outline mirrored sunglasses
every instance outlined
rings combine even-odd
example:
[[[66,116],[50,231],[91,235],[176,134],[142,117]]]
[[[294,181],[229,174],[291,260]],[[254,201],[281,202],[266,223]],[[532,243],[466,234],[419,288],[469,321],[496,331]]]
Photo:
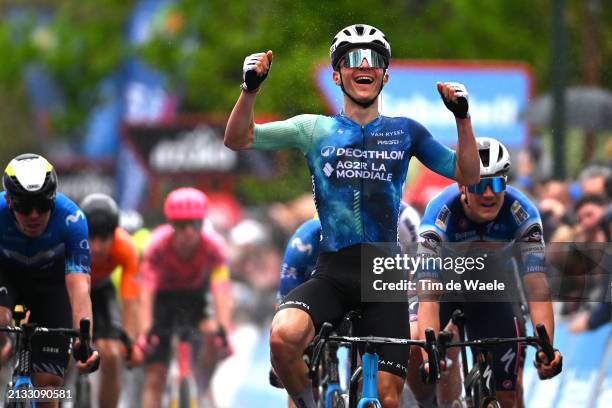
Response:
[[[478,184],[468,185],[467,189],[470,193],[481,194],[485,192],[487,187],[490,187],[493,193],[499,193],[505,191],[506,187],[506,177],[499,176],[501,177],[492,177],[482,178]]]
[[[375,51],[368,49],[359,49],[348,52],[343,58],[342,65],[347,68],[356,68],[361,66],[365,58],[367,60],[368,64],[371,68],[386,68],[385,60],[384,60],[383,56]]]

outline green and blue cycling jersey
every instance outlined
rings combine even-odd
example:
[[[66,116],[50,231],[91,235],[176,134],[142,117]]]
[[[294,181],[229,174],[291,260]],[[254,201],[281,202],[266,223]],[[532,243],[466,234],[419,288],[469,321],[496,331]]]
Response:
[[[397,242],[400,204],[410,158],[414,156],[430,169],[449,178],[454,178],[456,163],[455,152],[436,141],[422,125],[412,119],[401,117],[394,118],[382,116],[363,126],[340,114],[334,116],[312,115],[301,115],[282,121],[255,126],[253,149],[299,148],[305,156],[311,173],[314,198],[322,229],[320,252],[335,252],[343,248],[362,243]]]
[[[437,247],[439,243],[480,242],[488,242],[499,243],[496,247],[499,251],[497,257],[509,260],[515,256],[521,263],[519,271],[522,275],[539,272],[545,272],[545,252],[540,215],[535,205],[522,193],[511,186],[507,186],[504,197],[504,202],[497,216],[492,221],[484,223],[476,223],[467,217],[462,204],[460,191],[457,185],[451,185],[434,197],[429,203],[422,218],[419,230],[420,240],[429,248]],[[440,278],[438,271],[433,270],[426,271],[419,271],[419,277]]]
[[[38,280],[42,282],[62,282],[65,274],[76,273],[90,274],[90,251],[88,241],[88,230],[85,216],[75,203],[61,193],[56,193],[55,206],[50,215],[47,227],[39,237],[29,237],[23,234],[18,228],[14,214],[7,206],[4,191],[0,195],[0,230],[4,232],[0,238],[0,270],[23,277],[24,273],[34,273]]]

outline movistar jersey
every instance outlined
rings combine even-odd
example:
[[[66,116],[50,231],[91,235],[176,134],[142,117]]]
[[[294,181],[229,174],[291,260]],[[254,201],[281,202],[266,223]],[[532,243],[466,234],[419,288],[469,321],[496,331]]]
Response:
[[[456,157],[453,151],[433,139],[430,133],[416,121],[404,117],[393,118],[380,116],[363,127],[345,116],[300,115],[287,120],[255,126],[253,147],[259,149],[299,148],[305,154],[312,177],[314,199],[321,222],[322,230],[321,251],[330,252],[363,242],[397,242],[397,228],[400,204],[409,161],[413,155],[432,170],[449,178],[454,178]]]
[[[61,193],[57,194],[54,208],[51,213],[47,227],[39,237],[31,238],[23,234],[18,228],[13,212],[8,208],[3,191],[0,195],[0,265],[4,272],[23,276],[23,272],[32,272],[43,281],[54,281],[63,279],[64,274],[90,272],[90,251],[88,243],[88,232],[86,219],[84,214],[75,203]]]
[[[300,284],[308,280],[315,266],[319,252],[319,247],[321,232],[321,225],[319,219],[312,219],[302,224],[296,231],[289,240],[285,251],[280,273],[280,282],[277,297],[279,305],[283,297]]]
[[[503,204],[496,218],[492,221],[480,224],[471,220],[466,216],[460,200],[460,192],[457,185],[451,185],[445,189],[431,200],[427,207],[419,228],[421,240],[432,246],[439,242],[467,242],[478,241],[507,243],[503,250],[507,249],[509,257],[513,256],[515,249],[519,250],[522,263],[520,270],[522,274],[545,271],[544,250],[544,245],[540,215],[534,204],[524,194],[509,185],[506,190]],[[512,248],[515,243],[519,243],[518,248]]]

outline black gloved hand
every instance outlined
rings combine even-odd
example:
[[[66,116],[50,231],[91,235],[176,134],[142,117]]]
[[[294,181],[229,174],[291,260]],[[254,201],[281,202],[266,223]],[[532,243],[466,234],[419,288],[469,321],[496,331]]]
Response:
[[[460,83],[453,82],[449,82],[444,84],[454,89],[457,97],[457,101],[455,102],[446,99],[444,95],[440,92],[441,97],[446,107],[453,113],[455,117],[463,119],[469,117],[469,96],[467,91],[464,85]]]
[[[258,74],[256,70],[256,64],[264,58],[267,58],[266,53],[255,53],[246,57],[244,61],[243,68],[243,82],[241,85],[242,89],[247,92],[255,92],[266,78],[270,70],[272,65],[272,61],[270,61],[267,68],[262,75]]]

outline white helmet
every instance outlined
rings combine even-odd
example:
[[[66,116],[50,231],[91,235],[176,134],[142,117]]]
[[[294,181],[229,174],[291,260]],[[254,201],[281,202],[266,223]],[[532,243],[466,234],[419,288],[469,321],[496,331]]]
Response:
[[[511,164],[509,152],[505,146],[495,139],[487,137],[478,137],[476,140],[478,150],[480,158],[480,177],[488,177],[500,174],[505,174],[509,171]]]
[[[382,55],[386,64],[385,68],[388,68],[389,63],[391,56],[391,48],[385,37],[384,33],[372,26],[364,24],[354,24],[339,31],[333,40],[330,49],[330,61],[333,69],[335,70],[340,60],[350,49],[359,48],[371,49]]]

